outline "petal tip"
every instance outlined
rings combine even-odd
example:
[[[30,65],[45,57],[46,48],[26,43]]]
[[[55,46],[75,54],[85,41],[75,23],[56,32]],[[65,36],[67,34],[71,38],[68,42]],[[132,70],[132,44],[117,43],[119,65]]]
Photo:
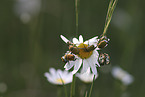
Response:
[[[74,74],[78,71],[76,70],[75,70],[70,73]]]

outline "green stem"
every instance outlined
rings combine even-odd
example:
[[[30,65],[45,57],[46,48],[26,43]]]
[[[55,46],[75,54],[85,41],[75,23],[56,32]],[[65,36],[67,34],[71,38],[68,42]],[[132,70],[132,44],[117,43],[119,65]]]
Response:
[[[85,96],[86,97],[87,97],[87,90]]]
[[[69,97],[67,95],[67,90],[65,85],[63,85],[65,93],[65,97]]]
[[[73,76],[73,80],[71,86],[70,97],[75,97],[75,73]]]
[[[93,78],[93,79],[90,90],[89,95],[89,97],[91,97],[92,90],[95,77],[95,74]]]
[[[67,91],[66,86],[65,86],[62,78],[60,74],[59,75],[61,80],[64,88],[65,96],[65,97],[69,97],[67,95]]]
[[[79,0],[75,0],[75,5],[76,17],[76,38],[78,34],[78,17],[79,13],[78,9],[79,5]]]
[[[102,36],[105,36],[109,25],[112,18],[113,13],[116,6],[118,0],[110,0],[110,1],[107,13],[106,18],[104,29]],[[114,1],[114,2],[113,3],[113,1]]]

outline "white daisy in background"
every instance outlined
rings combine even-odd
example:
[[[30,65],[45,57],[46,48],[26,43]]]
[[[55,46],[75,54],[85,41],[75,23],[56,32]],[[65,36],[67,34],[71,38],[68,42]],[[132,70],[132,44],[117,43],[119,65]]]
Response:
[[[112,73],[113,77],[122,81],[124,85],[128,85],[132,83],[134,80],[133,76],[131,75],[130,74],[119,67],[115,66],[117,67],[113,67],[112,69]]]
[[[78,47],[76,48],[80,51],[78,52],[80,53],[76,54],[75,55],[76,60],[70,61],[65,64],[64,68],[67,70],[71,69],[74,65],[74,70],[71,72],[74,74],[78,71],[82,64],[83,64],[82,69],[82,73],[83,73],[87,72],[88,68],[92,68],[91,69],[93,73],[93,74],[97,75],[97,68],[95,68],[99,66],[100,68],[100,64],[98,63],[98,59],[99,53],[97,51],[97,45],[98,41],[97,37],[98,38],[97,36],[84,42],[83,43],[83,38],[81,34],[79,37],[79,41],[77,38],[73,38],[73,46]],[[69,40],[62,35],[60,35],[60,36],[64,42],[68,44],[68,42],[72,43]],[[92,46],[95,48],[93,50],[87,51],[86,50],[87,47],[89,47]]]
[[[89,83],[93,82],[94,74],[92,73],[91,72],[89,67],[88,70],[84,73],[77,73],[76,75],[79,79],[85,83]],[[95,74],[95,80],[98,76],[98,72],[96,76]]]
[[[67,84],[72,82],[73,74],[68,72],[68,71],[63,70],[65,71],[63,71],[59,69],[57,70],[53,69],[55,68],[50,68],[49,71],[51,73],[46,72],[44,75],[46,78],[47,76],[47,80],[51,83],[53,84],[60,85]]]

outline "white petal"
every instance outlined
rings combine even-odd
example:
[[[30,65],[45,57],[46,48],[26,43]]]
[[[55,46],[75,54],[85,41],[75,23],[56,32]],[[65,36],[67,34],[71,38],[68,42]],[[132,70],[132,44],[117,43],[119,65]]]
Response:
[[[128,85],[132,83],[134,79],[132,75],[131,75],[127,72],[125,71],[121,68],[117,66],[118,67],[113,67],[112,70],[112,72],[111,72],[114,78],[116,78],[122,81],[124,83],[122,84]]]
[[[81,73],[83,73],[87,72],[87,71],[89,67],[89,62],[88,64],[87,60],[83,60],[83,67]]]
[[[79,79],[86,83],[91,83],[93,81],[94,75],[94,74],[90,72],[90,68],[88,68],[86,72],[82,74],[83,73],[77,73],[76,76],[80,78]],[[96,79],[98,75],[94,77],[96,78],[94,79]]]
[[[97,38],[99,37],[97,36],[94,37],[89,40],[99,40]]]
[[[87,59],[88,62],[90,67],[91,67],[91,69],[95,76],[96,74],[97,76],[97,72],[96,65],[91,61],[93,60],[89,60]]]
[[[79,42],[82,43],[83,43],[83,38],[81,34],[79,37]]]
[[[47,71],[45,74],[44,72],[44,76],[48,78],[50,77],[50,75]]]
[[[79,42],[77,38],[73,38],[73,42],[74,44],[78,44]]]
[[[92,57],[91,57],[95,63],[93,64],[97,64],[98,67],[100,67],[100,65],[98,61],[99,54],[97,50],[96,52],[94,49],[93,53]]]
[[[93,52],[96,56],[98,59],[99,54],[97,50],[96,52],[95,49]]]
[[[70,69],[74,66],[75,62],[76,61],[70,61],[66,63],[64,67],[66,69],[64,70],[69,70]]]
[[[97,70],[95,65],[91,65],[92,73],[93,71],[94,75],[97,75]]]
[[[71,73],[69,73],[66,75],[65,75],[64,79],[65,77],[65,82],[68,83],[72,82],[73,74]]]
[[[95,50],[101,50],[101,49],[97,47]]]
[[[122,78],[122,82],[126,85],[127,85],[131,84],[134,80],[132,75],[128,74],[126,75],[124,75],[126,76]]]
[[[89,45],[89,43],[90,42],[86,41],[83,43]]]
[[[89,66],[86,72],[88,75],[90,72],[90,68]]]
[[[92,64],[96,64],[96,63],[98,59],[98,58],[94,52],[93,50],[93,54],[87,59],[85,60],[88,60],[88,64],[89,63],[90,59]]]
[[[50,70],[49,68],[50,74],[55,75],[56,75],[56,70],[54,68],[50,68]]]
[[[98,36],[97,36],[95,37],[94,37],[88,40],[90,42],[98,42],[98,38],[97,40]]]
[[[50,73],[47,72],[43,75],[46,76],[48,81],[53,84],[62,85],[62,84],[59,80],[58,82],[58,78],[60,80],[61,77],[62,79],[62,81],[63,79],[65,83],[63,84],[67,84],[71,82],[72,82],[72,75],[73,77],[72,73],[71,73],[67,71],[63,71],[59,69],[57,70],[53,69],[55,68],[50,68]]]
[[[47,71],[44,75],[50,83],[55,84],[55,77],[51,75],[50,75]]]
[[[99,68],[100,66],[100,65],[98,61],[96,63]]]
[[[58,77],[62,77],[60,76],[63,75],[63,71],[59,69],[58,69],[56,73],[57,73]]]
[[[76,59],[76,65],[75,63],[74,70],[73,69],[72,74],[75,74],[79,69],[82,63],[82,59],[78,59],[77,61]]]
[[[61,39],[66,43],[70,41],[62,35],[60,35]]]
[[[66,77],[65,73],[63,73],[65,72],[59,69],[57,70],[58,76],[58,78],[63,79],[67,78]]]
[[[66,70],[64,70],[63,73],[64,75],[68,75],[68,71]]]
[[[97,38],[99,37],[97,36],[95,37],[94,37],[84,42],[86,44],[90,45],[94,45],[96,47],[98,42]]]
[[[63,80],[64,78],[64,76],[63,71],[59,70],[57,72],[57,78]]]

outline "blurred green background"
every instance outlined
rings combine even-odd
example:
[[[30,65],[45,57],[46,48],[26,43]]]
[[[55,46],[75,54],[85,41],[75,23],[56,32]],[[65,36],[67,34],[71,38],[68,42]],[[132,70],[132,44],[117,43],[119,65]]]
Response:
[[[62,34],[71,40],[75,35],[75,13],[74,0],[2,0],[0,4],[0,71],[0,97],[57,97],[57,87],[49,83],[44,76],[44,73],[48,71],[50,67],[59,68],[63,70],[64,63],[62,62],[60,58],[68,49],[64,42],[58,37]],[[99,77],[94,83],[92,97],[145,97],[145,78],[144,73],[145,63],[144,59],[145,47],[145,38],[144,40],[145,32],[144,22],[145,12],[145,0],[119,0],[117,6],[113,15],[111,23],[107,32],[107,35],[110,40],[109,45],[101,52],[105,52],[109,54],[111,58],[111,63],[109,66],[105,66],[98,69]],[[100,36],[103,30],[105,19],[109,2],[109,0],[80,0],[79,12],[79,33],[77,34],[82,34],[85,40],[95,36]],[[110,67],[118,65],[129,73],[134,76],[134,82],[130,85],[124,90],[122,84],[119,80],[115,80],[112,76],[110,72]],[[81,88],[82,83],[77,78],[77,89]],[[66,86],[69,88],[70,84]]]

